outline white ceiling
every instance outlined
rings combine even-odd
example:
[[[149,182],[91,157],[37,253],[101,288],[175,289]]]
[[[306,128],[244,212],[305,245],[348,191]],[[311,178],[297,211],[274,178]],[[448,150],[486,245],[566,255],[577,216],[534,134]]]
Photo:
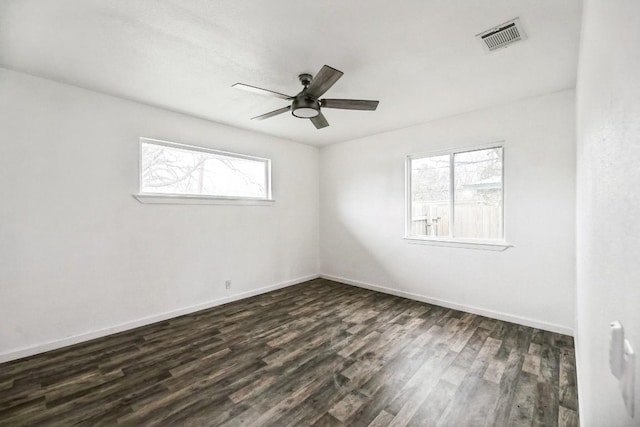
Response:
[[[575,86],[581,14],[581,0],[406,0],[400,1],[364,0],[252,0],[3,0],[0,4],[0,66],[236,126],[315,145],[325,145],[413,125],[442,117]],[[322,110],[332,126],[318,131],[309,121],[285,114],[263,121],[249,121],[252,117],[287,105],[285,101],[233,89],[231,84],[241,82],[293,95],[301,89],[296,76],[303,72],[315,74],[325,63],[346,73],[325,96],[329,98],[379,99],[377,112]],[[529,39],[494,53],[486,54],[474,34],[519,16]]]

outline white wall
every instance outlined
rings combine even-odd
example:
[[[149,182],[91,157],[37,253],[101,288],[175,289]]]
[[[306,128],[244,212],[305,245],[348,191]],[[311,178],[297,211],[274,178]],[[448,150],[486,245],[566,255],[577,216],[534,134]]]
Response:
[[[636,426],[640,425],[640,342],[640,80],[640,2],[633,0],[586,0],[585,5],[577,95],[578,117],[578,132],[577,331],[577,352],[580,417],[584,426]],[[627,337],[636,351],[635,419],[630,418],[626,413],[617,381],[609,372],[608,360],[609,322],[615,320],[622,321]]]
[[[566,333],[572,333],[574,317],[575,253],[575,103],[573,90],[557,93],[435,121],[430,123],[327,147],[321,151],[321,226],[321,274],[346,279],[350,282],[389,288],[393,292],[493,316]],[[516,247],[500,252],[411,244],[403,240],[405,207],[404,164],[406,155],[441,149],[485,144],[505,140],[506,239]]]
[[[0,361],[67,344],[261,291],[266,287],[298,282],[319,273],[355,283],[383,286],[405,295],[561,332],[573,329],[574,243],[574,92],[567,91],[453,117],[397,131],[323,148],[320,157],[316,148],[225,126],[0,68],[0,331]],[[506,140],[506,239],[516,247],[498,252],[410,244],[404,241],[404,155],[411,153],[492,142]],[[140,135],[272,158],[275,205],[269,206],[142,205],[130,196],[137,191],[138,141]],[[233,291],[224,290],[224,279],[233,279]],[[322,236],[319,242],[319,213]]]
[[[317,148],[245,131],[2,69],[0,69],[0,361],[147,322],[177,310],[188,311],[267,286],[292,283],[318,274],[318,152]],[[246,206],[142,205],[131,196],[138,187],[138,137],[144,136],[272,158],[274,206]],[[233,281],[231,292],[224,289],[225,278]]]

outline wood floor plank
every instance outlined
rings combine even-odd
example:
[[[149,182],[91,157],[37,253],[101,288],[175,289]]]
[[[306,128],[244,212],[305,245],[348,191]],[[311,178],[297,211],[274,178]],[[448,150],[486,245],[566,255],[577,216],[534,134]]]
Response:
[[[477,376],[468,376],[457,389],[449,404],[438,419],[437,426],[473,426],[492,425],[487,422],[487,418],[491,415],[493,409],[499,396],[499,387],[495,384]]]
[[[363,405],[364,401],[363,397],[356,393],[351,393],[347,395],[330,409],[328,412],[340,421],[345,422]]]
[[[487,337],[468,369],[467,374],[458,387],[453,398],[438,421],[438,425],[484,425],[498,398],[499,387],[494,383],[487,381],[483,378],[490,363],[499,350],[502,344],[500,339]],[[460,407],[466,407],[465,411],[459,411]],[[485,333],[487,331],[478,331],[478,335]]]
[[[113,425],[340,426],[501,425],[578,426],[575,354],[571,337],[319,279],[299,285],[4,364],[0,364],[0,426],[63,425]]]
[[[505,367],[499,387],[498,399],[494,408],[487,420],[487,425],[494,425],[498,426],[507,425],[509,417],[515,396],[515,392],[522,366],[524,355],[516,349],[512,349],[505,363]],[[498,354],[500,356],[500,349]]]
[[[577,389],[576,382],[575,359],[574,350],[570,350],[562,349],[560,356],[559,387],[559,401],[560,405],[568,409],[577,410]]]
[[[535,394],[537,381],[536,377],[526,372],[522,371],[519,377],[518,384],[516,385],[515,394],[509,417],[508,425],[513,426],[529,426],[533,423],[530,421],[534,418],[535,404]]]
[[[457,354],[451,350],[441,355],[437,355],[431,359],[427,364],[428,368],[425,369],[427,375],[425,375],[420,383],[415,385],[409,397],[396,414],[390,425],[394,427],[402,427],[408,425],[420,407],[426,400],[439,381],[441,375],[451,363]],[[414,376],[409,381],[409,382],[417,376]]]
[[[376,417],[372,422],[368,424],[368,427],[386,427],[390,424],[394,417],[392,414],[390,414],[383,410]]]
[[[449,405],[454,396],[458,387],[443,380],[440,380],[408,423],[409,426],[435,425],[441,418],[444,412]]]
[[[579,425],[578,416],[576,411],[560,406],[559,411],[558,427],[578,427]]]

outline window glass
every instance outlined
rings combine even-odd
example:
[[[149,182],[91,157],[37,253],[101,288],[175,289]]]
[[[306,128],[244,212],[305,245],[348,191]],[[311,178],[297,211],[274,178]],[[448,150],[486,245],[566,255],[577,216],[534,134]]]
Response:
[[[479,240],[503,240],[503,147],[496,147],[466,150],[452,150],[448,153],[429,156],[410,156],[408,160],[409,176],[409,191],[407,235],[416,237]]]
[[[143,140],[141,144],[141,173],[140,192],[145,193],[184,195],[194,195],[247,198],[270,198],[269,181],[269,160],[218,152],[213,150],[186,147]]]
[[[415,235],[436,237],[449,235],[450,196],[450,155],[414,159],[411,163],[411,233]]]
[[[502,196],[502,147],[472,151],[454,154],[454,174],[455,178],[454,199],[455,224],[454,229],[455,237],[477,239],[489,239],[494,240],[502,238]]]

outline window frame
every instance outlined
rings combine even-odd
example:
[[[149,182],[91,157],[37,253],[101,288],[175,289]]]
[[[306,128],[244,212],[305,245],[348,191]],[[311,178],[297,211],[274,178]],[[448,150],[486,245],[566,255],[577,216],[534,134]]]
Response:
[[[167,204],[226,204],[255,205],[270,204],[275,201],[272,196],[271,159],[198,146],[151,138],[145,137],[140,137],[138,145],[138,193],[132,196],[142,203]],[[142,191],[143,185],[143,151],[142,147],[144,143],[180,149],[215,154],[235,158],[261,162],[265,164],[265,177],[266,193],[264,197],[228,196],[200,194],[164,193],[146,192]]]
[[[504,250],[512,246],[506,242],[505,199],[506,189],[505,180],[505,141],[498,141],[487,144],[468,146],[457,148],[437,150],[412,154],[405,156],[405,230],[404,239],[412,243],[420,243],[441,246],[453,246],[473,249]],[[455,237],[455,154],[484,150],[494,148],[502,148],[501,197],[502,202],[501,209],[502,220],[501,225],[502,239],[479,239]],[[450,196],[449,207],[450,213],[449,236],[424,236],[411,233],[412,215],[412,160],[440,156],[449,155],[449,188]]]

